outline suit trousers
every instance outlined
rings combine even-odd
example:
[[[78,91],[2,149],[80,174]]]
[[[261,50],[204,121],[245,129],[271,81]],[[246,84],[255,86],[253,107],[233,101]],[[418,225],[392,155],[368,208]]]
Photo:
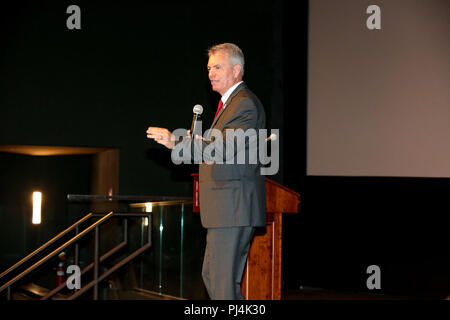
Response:
[[[249,249],[254,232],[254,227],[248,226],[242,227],[234,227],[212,228],[207,228],[207,239],[202,271],[203,280],[210,298],[214,300],[243,300],[244,298],[241,289],[241,284],[243,273],[246,263]]]

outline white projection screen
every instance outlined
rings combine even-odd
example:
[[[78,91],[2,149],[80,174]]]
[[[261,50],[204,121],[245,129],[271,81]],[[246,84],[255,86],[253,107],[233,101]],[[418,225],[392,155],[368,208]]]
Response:
[[[450,0],[310,0],[309,20],[307,139],[307,175],[413,177],[450,177]],[[380,9],[380,29],[369,30],[365,22],[372,14],[365,12],[370,5],[377,5]]]

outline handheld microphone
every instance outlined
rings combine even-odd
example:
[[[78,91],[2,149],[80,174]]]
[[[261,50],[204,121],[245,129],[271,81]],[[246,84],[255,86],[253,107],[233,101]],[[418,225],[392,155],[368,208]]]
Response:
[[[191,138],[194,138],[196,133],[196,129],[197,123],[203,111],[203,107],[201,105],[197,104],[193,107],[193,118],[191,126],[190,135],[191,133]]]

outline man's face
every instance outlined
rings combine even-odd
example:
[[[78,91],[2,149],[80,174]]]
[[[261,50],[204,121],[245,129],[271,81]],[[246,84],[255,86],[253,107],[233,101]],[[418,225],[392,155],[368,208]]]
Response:
[[[207,67],[208,68],[209,78],[212,86],[212,90],[217,92],[222,95],[231,87],[242,79],[240,75],[240,65],[235,65],[233,66],[230,62],[227,54],[219,51],[214,54],[210,56]]]

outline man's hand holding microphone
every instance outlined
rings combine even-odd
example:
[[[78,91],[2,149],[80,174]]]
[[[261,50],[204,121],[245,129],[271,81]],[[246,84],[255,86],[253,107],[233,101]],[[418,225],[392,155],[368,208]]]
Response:
[[[175,135],[171,133],[168,129],[164,128],[156,127],[149,127],[147,130],[147,138],[154,139],[157,143],[161,144],[170,149],[174,148],[176,139]],[[193,113],[194,113],[192,122],[191,129],[187,131],[189,137],[195,132],[195,139],[202,139],[202,137],[197,134],[197,123],[200,119],[199,118],[203,111],[203,106],[196,104],[193,109]]]

